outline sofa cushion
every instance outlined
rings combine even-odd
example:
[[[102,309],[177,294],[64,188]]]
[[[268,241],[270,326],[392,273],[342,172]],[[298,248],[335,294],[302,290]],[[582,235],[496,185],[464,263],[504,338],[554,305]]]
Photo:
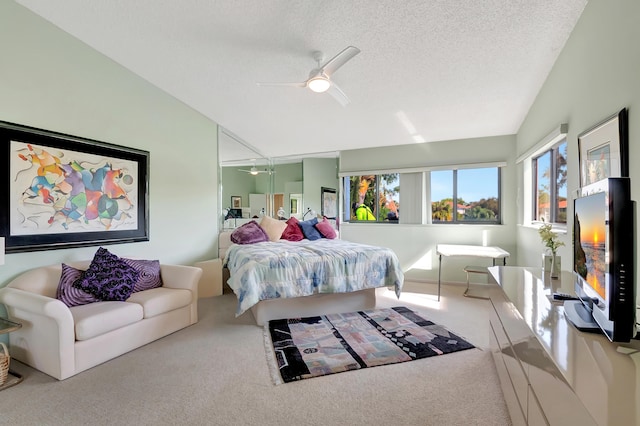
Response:
[[[149,318],[189,305],[192,300],[192,295],[191,291],[184,289],[177,289],[161,287],[140,292],[134,293],[127,299],[127,303],[133,304],[137,304],[142,307],[144,318]]]
[[[62,262],[61,269],[61,275],[56,294],[56,298],[64,303],[69,307],[83,305],[100,301],[100,299],[96,298],[93,294],[86,292],[79,288],[74,287],[73,284],[84,277],[84,271],[72,267]]]
[[[113,301],[104,301],[85,305],[71,307],[70,310],[74,320],[75,328],[76,340],[87,340],[139,321],[143,319],[143,313],[142,306],[132,303]]]
[[[138,278],[133,287],[133,293],[159,287],[163,285],[161,277],[161,269],[159,260],[143,260],[122,258],[123,261],[134,268],[139,274]]]
[[[96,252],[92,261],[85,273],[83,279],[75,282],[74,286],[92,294],[102,300],[111,301],[123,301],[127,299],[132,292],[139,275],[138,271],[118,257],[102,247],[100,247]]]

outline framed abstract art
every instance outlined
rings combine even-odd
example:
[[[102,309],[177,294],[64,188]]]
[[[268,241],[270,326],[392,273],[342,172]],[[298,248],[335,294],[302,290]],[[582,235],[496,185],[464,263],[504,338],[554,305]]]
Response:
[[[1,163],[3,167],[0,190],[0,234],[6,238],[6,249],[7,253],[145,241],[149,240],[148,213],[148,186],[149,152],[115,145],[103,142],[0,121],[0,139],[3,152]]]

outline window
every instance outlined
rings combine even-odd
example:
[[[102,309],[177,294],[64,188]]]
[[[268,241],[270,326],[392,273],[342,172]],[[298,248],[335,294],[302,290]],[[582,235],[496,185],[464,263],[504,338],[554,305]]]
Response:
[[[533,158],[532,163],[532,167],[534,180],[533,221],[543,221],[549,223],[561,223],[566,224],[567,214],[567,145],[566,138],[559,143],[538,156]]]
[[[499,167],[486,167],[484,168],[474,168],[451,170],[432,171],[430,175],[431,190],[432,223],[500,223],[500,200],[499,195],[500,171]]]
[[[343,191],[345,204],[344,213],[344,220],[352,222],[361,221],[371,221],[393,223],[399,223],[400,195],[400,173],[391,173],[390,174],[347,176],[343,177]]]

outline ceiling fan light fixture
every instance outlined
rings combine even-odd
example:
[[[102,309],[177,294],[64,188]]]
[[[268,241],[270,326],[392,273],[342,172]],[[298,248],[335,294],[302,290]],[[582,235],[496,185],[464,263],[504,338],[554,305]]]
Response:
[[[252,167],[250,171],[250,174],[255,176],[259,174],[259,172],[256,167]]]
[[[321,76],[317,76],[312,78],[308,81],[307,85],[309,89],[317,93],[322,93],[326,91],[331,87],[331,83],[327,77]]]

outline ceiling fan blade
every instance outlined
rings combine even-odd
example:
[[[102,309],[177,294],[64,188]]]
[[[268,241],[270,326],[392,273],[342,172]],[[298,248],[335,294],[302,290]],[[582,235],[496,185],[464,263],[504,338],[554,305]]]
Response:
[[[289,82],[291,83],[280,83],[276,82],[272,83],[268,82],[258,82],[257,85],[260,86],[283,86],[298,87],[302,87],[302,88],[306,87],[307,83],[305,80],[305,82],[298,83],[300,82],[295,83]]]
[[[353,46],[349,46],[343,50],[323,65],[320,68],[320,72],[324,73],[328,76],[330,76],[339,68],[359,53],[360,53],[360,49]]]
[[[327,93],[330,95],[344,107],[348,105],[350,102],[349,98],[347,96],[336,84],[332,82],[331,87],[327,90],[326,94]]]

